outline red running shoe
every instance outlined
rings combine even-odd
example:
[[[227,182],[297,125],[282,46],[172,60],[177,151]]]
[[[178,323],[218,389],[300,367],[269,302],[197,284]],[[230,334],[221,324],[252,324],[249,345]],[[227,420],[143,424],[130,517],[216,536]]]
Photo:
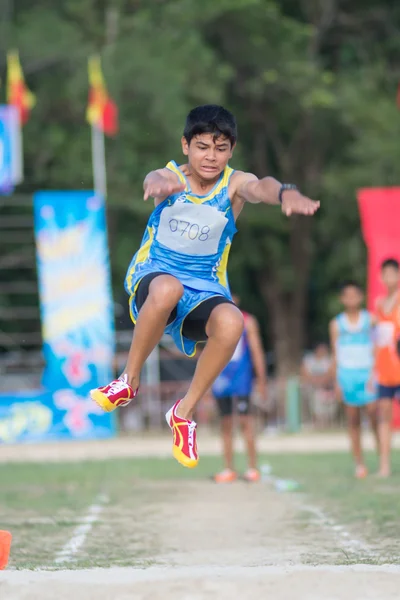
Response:
[[[220,472],[215,475],[214,476],[214,481],[217,483],[231,483],[237,480],[237,476],[236,472],[231,469],[227,468]]]
[[[126,374],[115,380],[106,386],[91,390],[90,395],[93,400],[106,412],[111,412],[120,406],[125,406],[130,403],[132,399],[136,397],[138,389],[134,390],[127,382],[127,376]]]
[[[258,469],[253,468],[249,468],[245,473],[243,477],[244,477],[245,481],[253,483],[259,482],[261,479],[261,475]]]
[[[173,433],[173,455],[176,460],[185,467],[192,468],[197,466],[199,458],[197,452],[197,447],[196,432],[197,424],[193,421],[184,419],[176,415],[176,410],[181,400],[178,400],[166,415],[166,420]]]

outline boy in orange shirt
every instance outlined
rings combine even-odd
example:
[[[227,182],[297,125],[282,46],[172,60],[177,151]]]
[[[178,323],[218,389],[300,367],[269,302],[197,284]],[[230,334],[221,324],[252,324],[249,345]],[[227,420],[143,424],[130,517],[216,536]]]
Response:
[[[400,360],[397,348],[400,330],[400,269],[399,262],[393,258],[389,258],[382,263],[381,270],[381,277],[387,291],[386,295],[378,299],[375,312],[377,328],[376,343],[375,369],[378,386],[379,416],[380,458],[380,465],[379,476],[388,477],[391,471],[390,462],[391,440],[392,405],[394,399],[400,399]]]

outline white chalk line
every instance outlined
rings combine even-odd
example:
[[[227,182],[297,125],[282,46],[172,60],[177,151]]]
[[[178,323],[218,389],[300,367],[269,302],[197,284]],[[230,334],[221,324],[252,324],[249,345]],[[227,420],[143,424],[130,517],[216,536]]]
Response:
[[[191,581],[195,578],[207,579],[216,578],[230,578],[234,580],[240,578],[254,578],[259,576],[276,575],[285,577],[290,574],[303,573],[319,574],[323,577],[325,573],[345,574],[350,573],[400,575],[400,565],[392,564],[373,565],[365,564],[343,565],[317,565],[295,564],[293,565],[273,565],[245,567],[236,565],[232,566],[201,565],[195,566],[166,566],[96,568],[76,570],[63,569],[58,571],[40,570],[11,570],[2,572],[2,581],[15,585],[32,585],[32,583],[43,582],[47,585],[56,582],[88,584],[95,584],[103,586],[115,586],[116,581],[120,584],[131,584],[139,582],[149,582],[187,579]]]
[[[314,517],[314,522],[320,527],[329,533],[336,541],[345,552],[356,554],[362,553],[368,558],[377,558],[380,556],[377,551],[364,541],[353,537],[350,533],[343,525],[336,522],[332,517],[328,515],[320,508],[314,505],[306,504],[300,504],[300,508],[301,510],[310,514]],[[278,478],[270,474],[265,478],[273,483],[279,482],[279,478]]]
[[[353,537],[347,529],[342,525],[338,523],[331,517],[326,514],[321,508],[309,504],[305,505],[303,504],[299,506],[303,511],[312,515],[317,525],[331,534],[331,535],[344,550],[350,553],[364,554],[370,558],[377,558],[379,555],[372,547],[363,540]]]
[[[57,554],[54,560],[54,564],[63,564],[71,561],[83,545],[94,524],[99,520],[99,517],[109,500],[106,496],[100,495],[96,500],[96,502],[89,507],[85,516],[81,519],[81,523],[74,529],[72,537],[68,541]]]

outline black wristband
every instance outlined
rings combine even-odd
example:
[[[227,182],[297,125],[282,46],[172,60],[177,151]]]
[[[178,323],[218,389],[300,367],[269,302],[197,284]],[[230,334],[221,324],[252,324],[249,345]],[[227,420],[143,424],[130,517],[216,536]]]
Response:
[[[282,184],[280,188],[278,196],[279,202],[281,205],[282,203],[282,195],[284,191],[292,190],[296,190],[298,189],[296,185],[294,184]]]

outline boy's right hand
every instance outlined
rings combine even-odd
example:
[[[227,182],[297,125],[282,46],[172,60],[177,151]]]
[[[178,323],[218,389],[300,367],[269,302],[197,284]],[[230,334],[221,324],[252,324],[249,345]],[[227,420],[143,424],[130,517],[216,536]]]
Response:
[[[175,194],[185,190],[185,184],[180,181],[177,177],[176,180],[165,177],[157,173],[153,173],[147,177],[143,184],[144,192],[144,201],[151,197],[164,199],[173,194]]]
[[[338,383],[339,382],[335,382],[334,391],[335,397],[338,402],[341,403],[343,402],[342,391]]]
[[[369,379],[366,386],[367,392],[371,394],[375,393],[376,389],[376,379],[375,374],[372,374]]]

